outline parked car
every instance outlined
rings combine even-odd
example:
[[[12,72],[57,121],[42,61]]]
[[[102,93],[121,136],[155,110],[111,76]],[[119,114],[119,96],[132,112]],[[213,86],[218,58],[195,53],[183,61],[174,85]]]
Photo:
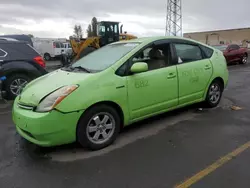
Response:
[[[53,58],[60,58],[62,54],[65,50],[64,45],[61,41],[57,40],[47,39],[49,40],[39,39],[34,39],[33,41],[34,47],[44,58],[47,61],[51,60]]]
[[[248,59],[248,49],[235,44],[231,44],[229,45],[214,45],[213,47],[218,49],[222,51],[226,59],[228,64],[235,63],[235,62],[239,62],[241,64],[246,64]]]
[[[94,150],[103,148],[114,142],[121,128],[146,118],[195,103],[202,102],[209,107],[214,107],[218,105],[224,90],[228,82],[228,71],[226,61],[222,52],[206,45],[189,39],[174,37],[150,37],[117,42],[107,45],[87,55],[74,63],[43,76],[27,84],[20,95],[16,99],[13,106],[13,119],[19,134],[31,142],[44,147],[66,144],[77,141],[84,147]]]
[[[3,81],[3,88],[6,94],[5,98],[13,100],[17,95],[19,95],[21,90],[27,83],[36,78],[47,73],[45,69],[45,63],[43,59],[39,54],[39,53],[34,50],[34,48],[25,42],[18,41],[13,39],[4,38],[6,39],[0,40],[0,71],[1,69],[0,75],[6,77],[6,80]]]

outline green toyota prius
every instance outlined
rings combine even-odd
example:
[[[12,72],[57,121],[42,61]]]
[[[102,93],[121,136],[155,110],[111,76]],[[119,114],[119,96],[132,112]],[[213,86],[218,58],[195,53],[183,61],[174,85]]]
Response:
[[[149,37],[117,42],[105,46],[87,55],[69,66],[57,70],[36,79],[26,85],[22,92],[15,100],[12,113],[17,132],[23,137],[34,144],[46,147],[67,144],[77,141],[84,147],[94,150],[103,148],[113,143],[117,137],[119,132],[123,127],[152,116],[199,102],[203,103],[210,107],[216,107],[219,103],[224,89],[228,82],[228,71],[225,59],[222,52],[207,45],[188,39],[177,37]]]

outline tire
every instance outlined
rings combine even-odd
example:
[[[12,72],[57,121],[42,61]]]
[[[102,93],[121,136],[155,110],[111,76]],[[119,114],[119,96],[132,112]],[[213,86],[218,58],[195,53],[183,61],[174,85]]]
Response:
[[[77,141],[85,148],[92,150],[98,150],[106,147],[110,145],[115,141],[120,130],[121,122],[120,116],[119,115],[115,109],[107,105],[98,105],[91,108],[84,113],[80,119],[78,123],[76,133]],[[104,117],[108,117],[109,118],[105,125],[105,123],[101,121],[103,121]],[[104,131],[108,135],[106,139],[104,137]],[[94,140],[94,139],[95,134],[96,135],[99,140]],[[110,126],[112,122],[113,126]],[[100,119],[99,123],[95,123],[99,121]]]
[[[44,55],[44,59],[47,61],[51,60],[51,57],[49,53],[45,53]]]
[[[61,58],[61,62],[63,66],[65,66],[69,64],[70,64],[70,62],[68,56],[66,54],[62,54]]]
[[[87,47],[87,48],[83,50],[80,54],[79,58],[81,58],[92,52],[96,50],[95,48],[91,47]]]
[[[6,91],[6,95],[7,99],[12,100],[14,100],[16,97],[20,92],[23,87],[32,80],[31,77],[28,76],[24,74],[17,74],[19,73],[8,76],[7,74],[7,78],[4,84],[5,89]],[[14,87],[15,85],[16,87],[16,88]]]
[[[240,64],[246,64],[248,59],[248,55],[246,54],[245,53],[240,61]]]
[[[207,92],[205,102],[205,107],[212,108],[217,107],[220,102],[223,92],[223,85],[220,80],[217,80],[217,79],[213,81],[210,85]]]

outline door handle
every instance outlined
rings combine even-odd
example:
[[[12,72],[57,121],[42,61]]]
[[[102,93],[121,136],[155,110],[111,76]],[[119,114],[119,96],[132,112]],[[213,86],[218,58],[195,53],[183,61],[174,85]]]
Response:
[[[205,70],[207,70],[211,69],[211,66],[210,65],[206,65],[205,68]]]
[[[176,74],[174,73],[168,73],[170,74],[166,77],[169,79],[176,77]]]

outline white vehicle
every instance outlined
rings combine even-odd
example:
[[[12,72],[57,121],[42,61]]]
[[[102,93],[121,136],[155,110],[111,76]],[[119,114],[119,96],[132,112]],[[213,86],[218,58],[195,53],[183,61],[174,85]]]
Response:
[[[63,42],[64,46],[66,52],[67,50],[72,48],[70,43],[69,42],[64,42],[64,44]]]
[[[43,56],[46,61],[48,61],[52,59],[53,58],[60,57],[61,55],[65,50],[63,42],[62,42],[59,40],[55,40],[47,39],[49,40],[42,39],[44,40],[37,40],[37,39],[33,41],[34,48]]]

